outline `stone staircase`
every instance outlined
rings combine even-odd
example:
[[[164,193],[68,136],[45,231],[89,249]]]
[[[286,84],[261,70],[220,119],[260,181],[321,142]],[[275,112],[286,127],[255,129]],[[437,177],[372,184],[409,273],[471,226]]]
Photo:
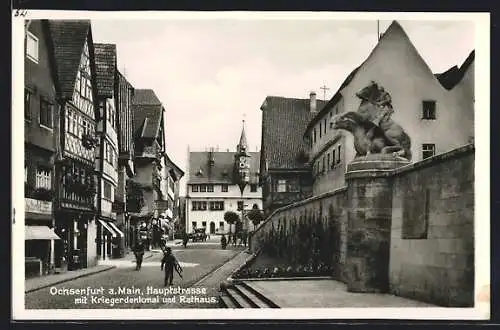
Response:
[[[219,297],[219,303],[222,308],[281,308],[263,295],[252,285],[251,281],[248,282],[244,281],[235,281],[230,285],[222,288]]]

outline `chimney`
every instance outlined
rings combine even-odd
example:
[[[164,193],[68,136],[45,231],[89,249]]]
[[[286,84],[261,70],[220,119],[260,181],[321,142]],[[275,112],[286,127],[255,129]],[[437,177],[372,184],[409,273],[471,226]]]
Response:
[[[311,92],[310,95],[310,111],[311,113],[315,113],[317,109],[316,94],[315,92]]]

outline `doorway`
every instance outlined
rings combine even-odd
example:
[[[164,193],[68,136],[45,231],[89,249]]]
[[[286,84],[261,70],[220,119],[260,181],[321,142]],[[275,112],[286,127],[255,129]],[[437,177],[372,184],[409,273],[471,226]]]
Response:
[[[210,224],[210,234],[215,234],[215,224],[216,223],[212,222]]]

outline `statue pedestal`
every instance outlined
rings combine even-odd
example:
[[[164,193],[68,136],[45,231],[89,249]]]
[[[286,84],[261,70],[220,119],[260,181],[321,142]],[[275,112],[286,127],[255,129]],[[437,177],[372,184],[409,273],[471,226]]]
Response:
[[[391,170],[409,164],[408,160],[388,154],[372,154],[357,158],[348,165],[346,174],[348,219],[346,264],[348,292],[366,292],[385,293],[389,291],[389,259],[392,211],[392,197]]]

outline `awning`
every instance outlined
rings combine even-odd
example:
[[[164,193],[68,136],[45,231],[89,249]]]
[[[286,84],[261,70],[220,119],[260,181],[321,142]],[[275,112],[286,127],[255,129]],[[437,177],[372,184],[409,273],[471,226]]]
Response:
[[[25,228],[25,240],[59,240],[61,239],[52,229],[47,226],[32,226],[26,225]]]
[[[117,234],[107,222],[103,220],[98,220],[101,225],[113,236],[111,237],[117,237]]]
[[[118,233],[121,237],[125,237],[124,233],[112,222],[108,222],[108,226],[109,224],[117,234]]]

